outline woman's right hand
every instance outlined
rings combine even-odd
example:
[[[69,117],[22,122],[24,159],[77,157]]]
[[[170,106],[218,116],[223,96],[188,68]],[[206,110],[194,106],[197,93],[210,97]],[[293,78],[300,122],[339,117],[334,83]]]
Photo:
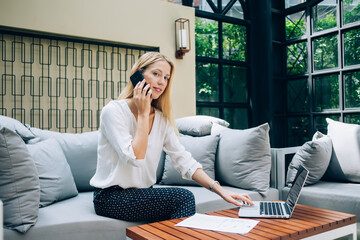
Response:
[[[138,115],[149,115],[151,110],[151,95],[152,91],[151,88],[148,92],[149,87],[150,89],[150,84],[147,84],[145,80],[144,78],[144,80],[140,82],[135,86],[133,94],[133,98],[138,111]]]

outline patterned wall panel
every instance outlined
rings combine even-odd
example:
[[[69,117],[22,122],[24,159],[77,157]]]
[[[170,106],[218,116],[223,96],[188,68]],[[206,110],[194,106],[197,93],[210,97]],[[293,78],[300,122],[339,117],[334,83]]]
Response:
[[[99,118],[102,107],[112,99],[116,99],[119,94],[129,80],[129,71],[136,60],[145,52],[159,50],[155,48],[143,48],[72,40],[25,35],[0,31],[0,114],[14,118],[33,127],[62,132],[71,132],[76,133],[97,130],[99,125]]]

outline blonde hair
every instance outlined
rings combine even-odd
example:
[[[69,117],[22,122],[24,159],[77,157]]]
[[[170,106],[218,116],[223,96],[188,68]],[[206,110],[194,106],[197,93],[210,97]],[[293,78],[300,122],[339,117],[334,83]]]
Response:
[[[168,58],[162,54],[158,52],[148,52],[143,54],[133,66],[130,72],[130,77],[136,70],[140,69],[143,73],[148,66],[156,62],[161,61],[166,61],[171,67],[170,71],[170,75],[167,86],[165,90],[161,96],[157,99],[152,99],[152,106],[157,109],[160,110],[174,128],[176,133],[178,131],[172,114],[171,101],[171,87],[173,80],[175,67],[173,62]],[[128,81],[128,84],[120,94],[117,100],[124,99],[128,99],[133,97],[133,91],[134,87],[130,81]]]

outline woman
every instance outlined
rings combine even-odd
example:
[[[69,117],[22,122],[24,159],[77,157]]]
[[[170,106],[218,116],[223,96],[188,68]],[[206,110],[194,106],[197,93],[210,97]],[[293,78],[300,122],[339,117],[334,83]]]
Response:
[[[140,69],[145,79],[133,87],[131,80],[120,95],[118,100],[109,102],[103,109],[101,114],[98,145],[98,159],[96,172],[90,182],[95,188],[93,201],[95,210],[98,215],[129,221],[157,221],[193,215],[195,211],[195,203],[193,194],[188,190],[181,188],[151,188],[156,182],[156,173],[162,150],[169,154],[175,167],[185,179],[191,179],[220,195],[223,199],[238,206],[243,205],[238,200],[252,205],[250,197],[245,194],[237,194],[222,188],[218,182],[213,180],[203,171],[202,167],[180,143],[176,133],[176,127],[171,114],[170,91],[174,73],[174,63],[158,52],[150,52],[143,55],[133,67],[131,73]]]

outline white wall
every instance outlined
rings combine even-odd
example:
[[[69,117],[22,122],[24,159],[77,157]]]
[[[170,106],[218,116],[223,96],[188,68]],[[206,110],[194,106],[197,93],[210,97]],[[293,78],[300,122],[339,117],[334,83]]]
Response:
[[[158,0],[65,0],[58,1],[52,0],[0,0],[0,27],[41,32],[84,39],[89,39],[127,44],[159,47],[162,53],[174,60],[176,68],[175,79],[173,86],[173,103],[175,118],[196,114],[195,97],[195,65],[194,32],[194,20],[195,16],[194,9]],[[182,60],[175,59],[175,20],[181,17],[190,19],[191,42],[192,50],[184,56]]]

